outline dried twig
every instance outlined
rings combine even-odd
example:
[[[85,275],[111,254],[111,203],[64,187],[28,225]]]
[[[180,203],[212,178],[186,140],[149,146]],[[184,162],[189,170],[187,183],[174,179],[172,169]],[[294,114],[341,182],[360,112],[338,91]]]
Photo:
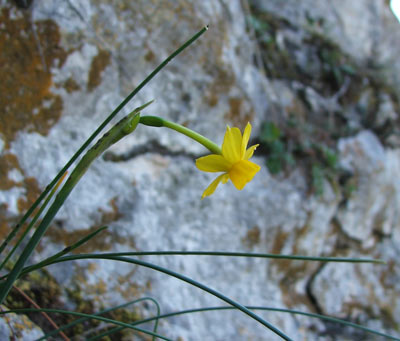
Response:
[[[18,287],[14,286],[13,287],[14,289],[18,291],[18,293],[22,296],[37,309],[41,309],[39,305],[34,301],[26,294],[20,289]],[[55,329],[59,329],[59,327],[57,325],[46,312],[41,312],[41,313]],[[70,341],[70,339],[61,331],[59,331],[60,336],[66,341]]]

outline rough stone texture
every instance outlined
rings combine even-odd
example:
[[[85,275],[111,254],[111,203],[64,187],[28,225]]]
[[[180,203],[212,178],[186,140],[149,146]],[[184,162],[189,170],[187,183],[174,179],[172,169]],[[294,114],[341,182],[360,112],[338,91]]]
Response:
[[[338,213],[338,218],[344,231],[351,237],[362,241],[366,243],[372,243],[373,234],[379,233],[385,236],[390,236],[396,228],[399,215],[399,182],[396,175],[400,169],[399,160],[399,152],[392,150],[386,151],[374,134],[369,131],[363,131],[354,137],[343,139],[339,142],[338,148],[341,154],[341,162],[343,167],[352,173],[357,182],[357,189],[353,196],[344,207],[341,208]]]
[[[332,1],[327,4],[322,0],[307,0],[299,2],[295,0],[283,1],[278,0],[266,1],[251,0],[251,3],[255,4],[257,8],[271,13],[279,18],[284,18],[296,29],[301,27],[300,31],[311,31],[317,32],[335,41],[343,50],[361,63],[369,64],[371,68],[380,68],[393,63],[398,70],[400,64],[396,55],[399,51],[398,42],[400,38],[400,33],[398,29],[398,24],[389,8],[388,1],[380,0],[376,1],[372,0],[351,1],[343,0]],[[399,77],[386,70],[385,75],[397,85],[399,81]]]
[[[242,127],[251,120],[255,141],[262,143],[253,160],[264,167],[242,192],[229,184],[220,186],[212,197],[200,200],[201,193],[215,176],[197,171],[192,160],[206,153],[204,148],[186,137],[167,130],[142,126],[95,161],[56,217],[32,260],[36,261],[53,254],[99,227],[106,225],[110,227],[78,251],[82,252],[182,250],[237,251],[309,255],[372,257],[385,259],[387,265],[320,264],[313,262],[201,256],[147,256],[141,258],[197,280],[244,304],[280,307],[327,314],[393,334],[399,333],[399,205],[400,185],[397,179],[400,165],[398,74],[399,26],[384,0],[346,1],[268,1],[141,1],[37,0],[25,11],[4,0],[0,0],[0,51],[0,74],[3,80],[0,101],[4,109],[0,117],[0,235],[2,239],[39,194],[97,126],[164,58],[206,23],[211,29],[185,52],[174,60],[122,111],[126,114],[150,99],[156,100],[144,113],[162,116],[183,124],[221,144],[226,124]],[[92,312],[144,296],[155,297],[164,312],[223,304],[213,296],[164,274],[130,264],[105,261],[82,261],[49,266],[51,289],[41,288],[47,305]],[[279,338],[244,315],[233,310],[179,316],[161,322],[159,332],[174,340],[272,340]],[[313,319],[272,312],[259,313],[295,340],[379,340],[372,336]],[[273,122],[281,133],[277,142],[265,138],[265,122]],[[152,316],[155,308],[150,303],[134,310],[140,316]],[[265,165],[277,152],[280,170],[275,174]],[[36,294],[26,279],[29,294]],[[7,338],[6,330],[0,338]]]

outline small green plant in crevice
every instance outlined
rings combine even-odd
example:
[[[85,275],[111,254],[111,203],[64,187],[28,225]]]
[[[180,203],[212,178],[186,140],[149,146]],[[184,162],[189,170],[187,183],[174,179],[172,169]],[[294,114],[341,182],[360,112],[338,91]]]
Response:
[[[340,49],[337,45],[328,41],[325,39],[320,41],[320,47],[318,55],[322,63],[322,76],[328,83],[332,83],[333,89],[337,91],[342,85],[344,81],[344,76],[355,76],[357,72],[356,68],[352,64],[350,60]]]
[[[306,13],[306,19],[309,27],[298,27],[284,18],[278,17],[274,14],[267,11],[262,11],[252,6],[252,14],[247,17],[247,26],[253,31],[261,52],[264,68],[268,78],[296,80],[317,90],[322,94],[330,96],[336,93],[344,83],[346,76],[359,85],[362,81],[361,72],[352,59],[337,43],[321,32],[325,25],[323,18],[314,18]],[[293,35],[292,32],[303,31],[304,35]],[[300,47],[302,56],[298,55]]]
[[[326,179],[337,187],[339,174],[338,159],[338,153],[321,142],[313,141],[311,136],[312,132],[305,131],[307,127],[301,126],[297,126],[293,122],[289,122],[287,127],[281,129],[277,124],[271,121],[267,121],[262,126],[259,137],[259,140],[263,150],[267,153],[267,159],[266,164],[271,174],[277,174],[284,170],[292,167],[296,165],[301,165],[306,168],[306,172],[310,181],[310,190],[318,195],[323,194],[323,184]],[[285,133],[285,131],[291,131],[291,134]]]
[[[338,187],[339,168],[338,167],[338,154],[333,150],[321,144],[314,145],[314,149],[316,152],[316,158],[312,160],[311,173],[312,191],[317,195],[323,195],[323,189],[324,181],[327,180],[332,184],[334,188]]]
[[[246,17],[247,26],[248,24],[254,31],[258,36],[259,41],[266,43],[272,43],[274,42],[274,38],[272,34],[271,34],[272,29],[270,25],[266,20],[262,20],[254,15],[250,15]]]
[[[281,44],[278,43],[278,34],[280,30],[291,26],[290,22],[283,18],[278,18],[274,15],[270,13],[253,10],[251,15],[248,15],[246,19],[247,26],[253,32],[260,49],[261,53],[263,67],[266,73],[269,78],[296,78],[296,66],[294,60],[286,49],[282,48]]]
[[[341,44],[330,37],[328,24],[323,17],[316,17],[306,11],[304,27],[294,22],[289,22],[275,13],[269,12],[250,3],[251,14],[247,16],[247,26],[253,32],[260,51],[259,66],[271,80],[282,80],[291,89],[294,80],[303,86],[291,90],[297,91],[300,98],[308,111],[307,118],[311,125],[320,126],[321,111],[313,112],[313,106],[305,90],[312,88],[320,97],[321,103],[331,115],[329,133],[332,139],[336,141],[340,137],[352,135],[363,129],[369,129],[374,131],[384,143],[399,145],[396,138],[399,133],[398,127],[399,119],[395,114],[382,122],[382,111],[389,101],[381,99],[389,96],[393,112],[398,112],[400,99],[388,66],[377,62],[373,58],[366,63],[361,63],[353,58]],[[279,168],[280,158],[271,156],[271,162]],[[353,124],[359,121],[361,126]]]
[[[269,170],[272,174],[277,174],[288,166],[294,165],[295,162],[292,153],[288,149],[285,141],[285,137],[282,132],[280,128],[272,121],[268,121],[263,124],[259,138],[262,145],[267,149],[268,157],[266,163]]]
[[[341,206],[345,206],[349,199],[351,199],[358,188],[358,184],[359,178],[354,174],[351,171],[343,169],[340,169],[338,178],[338,182],[341,189],[342,198],[340,204]]]

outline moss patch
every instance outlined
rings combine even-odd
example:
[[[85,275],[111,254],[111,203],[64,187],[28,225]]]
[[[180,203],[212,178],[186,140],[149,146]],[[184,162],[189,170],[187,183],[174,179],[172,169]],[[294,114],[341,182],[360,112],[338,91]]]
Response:
[[[35,272],[25,276],[14,284],[41,307],[50,308],[63,308],[63,305],[60,299],[61,290],[58,284],[48,272],[45,271]],[[10,291],[5,303],[7,307],[11,309],[28,308],[32,308],[31,304],[17,291],[15,289]],[[55,330],[42,315],[37,313],[26,313],[28,317],[45,331]],[[72,321],[74,319],[65,315],[52,315],[52,318],[57,324],[61,325]]]
[[[16,282],[16,286],[41,307],[48,308],[70,310],[65,305],[63,296],[67,295],[69,302],[75,305],[74,311],[91,314],[96,313],[98,304],[91,300],[85,297],[82,282],[76,282],[76,285],[66,288],[60,286],[49,272],[45,270],[42,270],[28,274]],[[92,336],[103,332],[111,328],[106,325],[100,326],[101,322],[97,320],[86,320],[86,321],[64,331],[68,337],[87,336],[87,332]],[[141,318],[140,308],[136,307],[128,307],[104,314],[102,316],[127,323],[131,323]],[[27,308],[31,308],[30,304],[17,290],[11,290],[6,300],[5,305],[10,309]],[[44,317],[38,313],[30,313],[25,314],[46,333],[53,331],[54,329]],[[77,317],[63,314],[51,314],[51,317],[57,325],[61,326],[71,322]],[[112,335],[108,340],[121,340],[132,335],[132,331],[124,330]],[[100,310],[106,308],[101,304]],[[99,298],[101,298],[101,289],[99,292]],[[59,340],[59,335],[54,337]],[[89,332],[93,329],[93,333]]]
[[[0,106],[2,110],[0,117],[0,133],[4,136],[6,148],[20,130],[31,131],[36,131],[43,135],[47,134],[49,130],[60,118],[63,105],[61,97],[51,93],[52,80],[51,67],[61,67],[67,57],[67,53],[60,45],[60,34],[57,24],[51,20],[43,20],[32,23],[29,12],[22,12],[11,13],[14,9],[4,8],[0,11],[0,60],[0,93]]]

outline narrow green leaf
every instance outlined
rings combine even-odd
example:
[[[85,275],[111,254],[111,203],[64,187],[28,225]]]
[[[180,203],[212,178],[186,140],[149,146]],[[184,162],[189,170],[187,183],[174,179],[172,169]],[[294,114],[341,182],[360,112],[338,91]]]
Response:
[[[268,322],[239,303],[235,301],[213,289],[205,285],[190,278],[185,276],[163,267],[154,264],[131,258],[112,256],[99,255],[91,254],[90,257],[81,255],[66,256],[56,259],[52,264],[68,261],[76,260],[81,259],[102,259],[118,261],[125,262],[138,265],[145,267],[164,273],[168,275],[179,279],[203,290],[218,298],[235,307],[269,329],[276,334],[285,340],[289,341],[293,340],[290,338],[277,328]]]
[[[159,256],[168,255],[166,256],[180,255],[191,256],[189,255],[204,256],[217,256],[238,257],[261,258],[281,259],[292,260],[314,261],[325,262],[361,263],[386,264],[385,260],[379,259],[364,258],[328,257],[319,256],[317,257],[311,256],[291,255],[260,253],[233,252],[211,251],[146,251],[142,252],[125,252],[113,253],[93,254],[95,256],[150,256],[154,255]],[[31,266],[25,267],[21,273],[21,276],[49,265],[56,263],[55,259],[47,259]],[[82,255],[76,255],[77,257],[81,256],[89,260],[92,254],[80,254]],[[7,275],[1,276],[0,280],[7,278]]]
[[[161,315],[160,314],[160,307],[157,301],[150,297],[145,297],[138,299],[107,309],[106,309],[91,315],[98,316],[104,314],[138,303],[145,301],[152,301],[155,305],[157,310],[157,314],[154,318],[155,322],[155,327],[154,325],[153,333],[157,333],[158,321],[157,316]],[[34,341],[48,340],[47,339],[57,334],[61,331],[67,330],[67,329],[71,328],[76,325],[84,322],[92,318],[90,317],[82,317],[53,331],[46,334],[42,337]],[[119,330],[124,329],[124,327],[119,327]]]
[[[377,335],[393,340],[400,341],[400,338],[365,327],[351,322],[336,318],[319,314],[303,312],[302,311],[280,308],[257,306],[245,306],[251,310],[260,310],[278,312],[288,313],[296,315],[301,315],[313,318],[316,318],[354,328],[373,334]],[[234,307],[224,306],[218,307],[210,307],[194,309],[179,311],[161,315],[156,318],[160,319],[167,318],[176,316],[186,314],[201,312],[213,311],[222,310],[230,310],[235,309]],[[139,325],[139,324],[151,322],[155,318],[148,318],[141,321],[137,321],[132,325]]]
[[[172,340],[168,338],[150,331],[135,327],[130,324],[115,320],[96,315],[77,312],[64,310],[60,309],[51,309],[43,308],[39,309],[31,308],[24,309],[15,309],[4,311],[0,311],[0,315],[11,313],[22,313],[37,312],[56,313],[73,315],[101,321],[117,325],[150,335],[155,336],[163,340],[172,341]]]
[[[52,262],[56,259],[69,253],[87,242],[98,234],[109,227],[103,226],[91,233],[84,237],[74,244],[70,246],[65,247],[63,250],[44,260],[34,265],[37,269],[43,267]]]
[[[66,171],[54,187],[39,210],[30,223],[13,248],[7,255],[3,261],[0,266],[0,271],[5,266],[18,247],[24,239],[39,218],[42,213],[49,203],[52,198],[68,172]],[[13,239],[15,235],[18,231],[20,227],[18,227],[13,229],[12,231],[7,237],[3,243],[4,247]],[[1,255],[1,250],[0,253]]]

